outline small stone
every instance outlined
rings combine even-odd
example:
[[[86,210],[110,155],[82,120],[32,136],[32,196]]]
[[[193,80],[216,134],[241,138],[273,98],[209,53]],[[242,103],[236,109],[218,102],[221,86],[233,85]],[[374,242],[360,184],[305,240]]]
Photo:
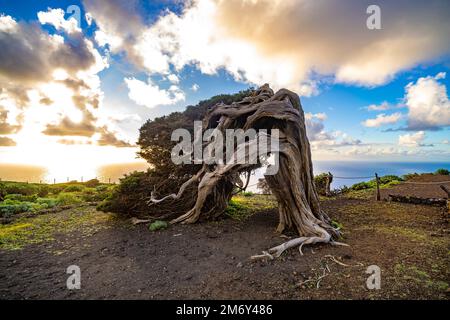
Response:
[[[239,262],[237,265],[238,268],[242,268],[243,266],[242,262]]]

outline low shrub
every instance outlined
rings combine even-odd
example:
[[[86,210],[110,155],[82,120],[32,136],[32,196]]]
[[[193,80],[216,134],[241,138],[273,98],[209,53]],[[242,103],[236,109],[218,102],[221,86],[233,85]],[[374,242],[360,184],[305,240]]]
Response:
[[[64,192],[67,193],[75,192],[79,192],[83,191],[84,187],[80,185],[70,185],[66,187],[65,186]]]
[[[13,182],[15,183],[9,183],[5,184],[5,190],[4,190],[6,194],[19,194],[27,196],[33,195],[38,193],[39,189],[37,185],[25,183],[17,183]]]
[[[69,193],[61,192],[58,196],[56,200],[59,206],[60,205],[68,205],[77,204],[81,202],[82,200],[76,195],[72,193]]]
[[[355,184],[351,187],[351,190],[355,190],[355,191],[367,189],[375,187],[368,182],[360,182]]]
[[[326,195],[326,186],[328,174],[327,173],[323,173],[314,177],[314,183],[318,194],[323,196]]]
[[[149,225],[149,230],[152,231],[162,230],[168,228],[169,224],[167,222],[158,220]]]
[[[100,181],[97,179],[92,179],[84,183],[84,187],[85,186],[89,188],[94,188],[98,186],[99,184],[100,186]]]
[[[53,185],[49,186],[49,192],[54,195],[57,195],[64,191],[64,190],[66,187],[65,185],[59,184],[57,185]]]
[[[4,198],[6,202],[6,200],[15,200],[21,202],[35,202],[37,198],[37,195],[31,195],[13,194],[7,194]]]
[[[98,202],[103,201],[109,197],[111,196],[113,188],[109,188],[105,186],[107,188],[98,188],[100,187],[94,188],[85,188],[82,193],[81,196],[84,201],[91,202]]]
[[[16,214],[28,211],[29,207],[25,205],[16,205],[6,204],[2,203],[1,205],[0,203],[0,217],[6,218]]]
[[[50,191],[50,189],[48,185],[40,185],[38,191],[37,195],[40,197],[47,197]]]
[[[450,171],[446,169],[442,168],[441,168],[437,170],[436,170],[435,174],[438,175],[450,175]]]
[[[7,194],[6,192],[6,188],[4,183],[0,183],[0,201],[2,201],[6,195]]]
[[[108,185],[100,185],[98,186],[94,189],[98,192],[103,192],[108,190],[109,189]]]
[[[379,176],[380,186],[381,187],[387,187],[395,185],[401,183],[404,179],[398,176],[392,175],[388,175],[380,177]],[[376,187],[376,179],[373,179],[367,182],[360,182],[353,185],[350,189],[356,191],[367,189],[371,189]]]
[[[380,184],[387,184],[396,181],[396,182],[400,182],[404,180],[400,177],[395,175],[387,175],[379,178],[380,180]],[[371,180],[374,182],[375,184],[375,180]]]
[[[17,214],[27,212],[32,212],[48,208],[47,204],[43,204],[28,202],[21,202],[16,200],[12,200],[8,199],[0,203],[0,216],[3,217],[8,217]]]
[[[48,208],[52,208],[56,206],[57,206],[58,203],[56,199],[50,198],[38,198],[36,201],[36,203],[40,205],[45,206]]]
[[[120,184],[112,187],[104,193],[108,196],[97,207],[98,211],[111,212],[123,214],[127,216],[138,216],[142,217],[151,216],[156,217],[170,213],[174,215],[184,213],[187,200],[193,206],[195,202],[195,198],[184,198],[172,201],[169,200],[157,205],[149,206],[147,200],[151,198],[151,193],[156,190],[155,197],[161,197],[176,192],[182,183],[177,177],[173,178],[155,170],[150,170],[146,172],[134,172],[126,175],[120,180]],[[185,195],[189,194],[197,186],[193,185],[186,190]],[[189,176],[184,177],[187,180]]]

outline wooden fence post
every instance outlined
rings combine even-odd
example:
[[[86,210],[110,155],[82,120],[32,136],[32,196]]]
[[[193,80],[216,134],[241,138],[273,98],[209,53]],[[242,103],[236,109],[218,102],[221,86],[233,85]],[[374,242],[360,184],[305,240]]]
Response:
[[[329,171],[327,177],[326,181],[325,194],[328,197],[332,196],[331,195],[331,185],[333,178],[333,176]]]
[[[380,186],[380,181],[377,173],[375,173],[376,181],[376,200],[379,201],[381,200],[380,189],[379,184]]]

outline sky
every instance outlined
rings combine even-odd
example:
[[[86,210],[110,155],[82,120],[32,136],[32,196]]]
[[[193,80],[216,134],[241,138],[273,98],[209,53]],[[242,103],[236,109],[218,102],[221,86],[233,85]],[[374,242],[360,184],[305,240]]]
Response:
[[[75,167],[89,175],[98,165],[136,161],[138,130],[145,121],[184,109],[216,94],[231,93],[268,83],[276,90],[286,88],[299,93],[305,114],[307,130],[314,160],[429,161],[448,161],[450,157],[450,105],[448,89],[450,84],[450,1],[352,1],[260,0],[124,1],[74,0],[0,1],[0,163],[15,163],[41,165],[53,168],[55,174]],[[373,3],[379,7],[379,29],[368,28],[368,19],[372,19],[374,11],[366,12]]]

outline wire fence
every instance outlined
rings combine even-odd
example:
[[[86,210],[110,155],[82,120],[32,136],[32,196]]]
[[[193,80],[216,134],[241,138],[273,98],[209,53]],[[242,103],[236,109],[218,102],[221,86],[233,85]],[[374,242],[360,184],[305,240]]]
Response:
[[[38,179],[6,179],[0,178],[0,182],[15,182],[28,183],[51,184],[56,184],[73,183],[71,182],[78,183],[83,183],[87,182],[91,180],[98,180],[100,183],[105,184],[115,184],[117,183],[119,179],[110,177],[95,177],[87,179],[82,178],[80,179],[74,179],[67,177],[69,178],[61,179],[52,178]]]
[[[376,177],[374,176],[370,176],[360,177],[362,176],[354,177],[345,177],[333,176],[333,178],[338,179],[349,179],[353,180],[358,179],[368,179]]]
[[[413,184],[432,185],[446,184],[450,183],[450,180],[446,181],[442,181],[426,182],[406,181],[402,181],[402,183],[409,184]],[[347,176],[347,177],[336,176],[332,175],[332,178],[335,179],[348,179],[352,180],[361,179],[368,179],[372,178],[377,179],[375,178],[380,177],[376,174],[372,176],[359,176],[351,177]]]
[[[376,199],[379,200],[381,199],[380,190],[381,185],[380,176],[375,172],[374,175],[366,176],[334,176],[329,172],[327,176],[328,179],[326,189],[327,187],[327,194],[331,194],[330,188],[331,186],[332,180],[336,179],[351,180],[374,179],[376,183]],[[450,180],[445,181],[432,181],[428,182],[412,181],[399,181],[403,184],[420,185],[441,185],[439,186],[450,184]],[[248,188],[253,187],[258,185],[258,183],[254,183],[245,187]]]

